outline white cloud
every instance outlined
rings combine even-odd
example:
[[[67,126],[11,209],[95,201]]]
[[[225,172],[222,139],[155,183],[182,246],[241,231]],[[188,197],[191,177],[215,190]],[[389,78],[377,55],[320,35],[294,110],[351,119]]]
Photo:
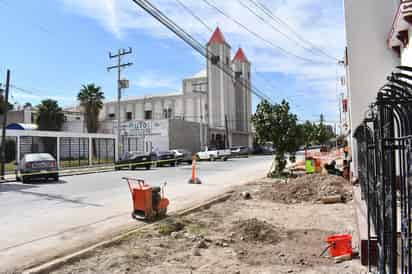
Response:
[[[172,90],[176,90],[180,88],[180,79],[176,78],[167,77],[166,75],[161,75],[160,73],[150,72],[143,72],[137,79],[132,81],[131,84],[136,86],[138,87],[150,89],[156,88],[160,88]]]
[[[223,1],[207,0],[221,8],[227,13],[272,42],[292,53],[310,59],[335,62],[327,64],[312,64],[284,54],[256,38],[206,5],[203,1],[195,0],[182,0],[185,4],[193,9],[211,27],[220,26],[226,38],[234,50],[240,45],[244,48],[247,56],[251,60],[257,71],[280,73],[295,78],[300,90],[315,90],[313,96],[319,96],[320,105],[330,105],[329,100],[336,98],[336,62],[315,54],[296,45],[296,43],[287,39],[269,26],[264,24],[246,9],[239,4],[238,0],[227,0]],[[322,0],[259,0],[267,5],[274,13],[285,21],[309,41],[336,57],[341,57],[344,52],[344,30],[340,5],[342,5],[341,0],[328,1]],[[117,38],[122,39],[128,32],[141,31],[156,38],[167,39],[177,39],[173,34],[131,1],[103,0],[61,0],[69,10],[94,19]],[[204,27],[181,8],[175,0],[157,0],[151,1],[173,20],[197,38],[205,43],[211,34]],[[162,76],[147,75],[137,80],[137,85],[144,87],[175,87],[178,81],[167,79]],[[274,25],[290,36],[297,38],[287,27],[280,25]],[[250,1],[240,0],[244,3],[250,5]]]

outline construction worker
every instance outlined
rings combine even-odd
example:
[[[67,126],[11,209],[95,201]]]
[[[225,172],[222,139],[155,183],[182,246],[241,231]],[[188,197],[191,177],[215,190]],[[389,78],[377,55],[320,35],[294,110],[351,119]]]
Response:
[[[345,139],[344,143],[344,147],[343,149],[344,155],[344,159],[347,160],[349,155],[349,146],[347,141]]]

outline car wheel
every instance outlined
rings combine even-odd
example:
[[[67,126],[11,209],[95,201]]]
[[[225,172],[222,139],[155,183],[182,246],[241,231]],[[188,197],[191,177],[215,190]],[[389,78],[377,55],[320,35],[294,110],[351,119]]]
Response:
[[[19,182],[21,181],[21,179],[18,175],[18,173],[16,170],[15,175],[16,181]]]
[[[59,180],[59,175],[57,174],[52,177],[54,181],[58,182]]]
[[[19,178],[21,178],[21,182],[25,184],[28,183],[29,183],[29,179],[31,179],[27,176],[23,176],[23,175]]]
[[[147,165],[145,168],[147,169],[145,170],[150,170],[151,169],[151,165]]]
[[[211,155],[210,157],[210,161],[216,161],[216,160],[215,156]]]
[[[172,167],[175,167],[176,166],[176,162],[174,162],[170,163],[171,168]]]
[[[134,170],[138,167],[136,165],[132,165],[131,168],[131,170]]]

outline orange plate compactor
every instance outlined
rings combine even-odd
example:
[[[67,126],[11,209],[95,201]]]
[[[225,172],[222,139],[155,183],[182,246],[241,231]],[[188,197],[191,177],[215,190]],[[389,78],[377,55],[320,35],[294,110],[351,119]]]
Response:
[[[133,203],[133,207],[132,218],[139,219],[152,220],[166,216],[167,208],[169,204],[169,200],[164,197],[164,190],[166,183],[161,187],[153,187],[145,183],[145,181],[141,179],[127,178],[122,179],[127,181],[132,197]]]

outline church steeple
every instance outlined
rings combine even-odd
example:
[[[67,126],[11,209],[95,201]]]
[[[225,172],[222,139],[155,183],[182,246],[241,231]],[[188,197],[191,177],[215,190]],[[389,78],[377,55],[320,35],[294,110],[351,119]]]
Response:
[[[214,32],[209,41],[208,44],[222,44],[226,43],[223,35],[219,27],[217,27]]]
[[[234,57],[233,62],[237,61],[242,62],[248,62],[248,60],[242,48],[239,48]]]

